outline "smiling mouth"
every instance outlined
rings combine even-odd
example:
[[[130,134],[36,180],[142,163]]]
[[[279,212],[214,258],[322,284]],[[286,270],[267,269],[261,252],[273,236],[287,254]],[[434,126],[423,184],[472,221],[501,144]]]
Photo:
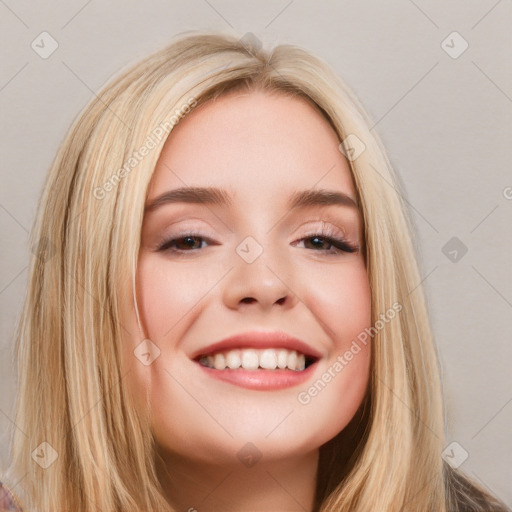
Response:
[[[199,355],[195,360],[200,364],[205,367],[217,370],[235,370],[239,369],[248,370],[268,370],[272,371],[281,370],[288,370],[298,372],[303,371],[316,362],[316,358],[297,351],[284,348],[267,348],[263,349],[247,348],[240,348]]]

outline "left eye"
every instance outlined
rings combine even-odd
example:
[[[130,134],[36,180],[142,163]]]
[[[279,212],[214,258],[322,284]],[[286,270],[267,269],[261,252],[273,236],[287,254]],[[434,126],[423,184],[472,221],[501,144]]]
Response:
[[[343,239],[340,239],[319,235],[312,235],[301,239],[300,241],[312,241],[313,249],[318,249],[324,252],[329,253],[334,253],[345,252],[352,253],[357,251],[357,248],[353,246],[347,241]],[[331,247],[327,249],[321,247],[327,245]]]

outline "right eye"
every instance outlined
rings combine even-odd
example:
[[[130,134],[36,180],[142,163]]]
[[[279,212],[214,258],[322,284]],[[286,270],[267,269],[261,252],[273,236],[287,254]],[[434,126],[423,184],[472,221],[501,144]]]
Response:
[[[168,239],[162,242],[156,251],[163,251],[180,254],[188,252],[195,252],[203,247],[200,247],[201,243],[209,239],[203,237],[195,233],[188,233]]]

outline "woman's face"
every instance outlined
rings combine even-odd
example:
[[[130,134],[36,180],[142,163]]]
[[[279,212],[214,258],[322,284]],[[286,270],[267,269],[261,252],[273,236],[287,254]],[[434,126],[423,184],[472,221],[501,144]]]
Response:
[[[200,106],[182,119],[167,140],[150,185],[143,226],[137,278],[138,307],[145,335],[160,350],[150,351],[140,338],[125,346],[135,390],[140,397],[150,396],[154,437],[166,455],[214,463],[240,462],[244,457],[274,459],[313,452],[347,426],[362,401],[369,377],[370,346],[352,343],[370,324],[370,290],[362,251],[362,224],[348,162],[339,150],[337,137],[322,115],[302,99],[261,92],[235,92]]]

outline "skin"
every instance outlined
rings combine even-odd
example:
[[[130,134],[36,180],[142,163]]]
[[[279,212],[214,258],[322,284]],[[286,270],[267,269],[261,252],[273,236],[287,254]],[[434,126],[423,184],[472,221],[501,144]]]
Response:
[[[353,358],[306,406],[296,398],[334,365],[361,331],[371,325],[370,290],[362,251],[336,252],[325,238],[316,239],[326,226],[358,248],[362,242],[362,221],[357,208],[337,205],[306,207],[296,211],[285,208],[287,200],[295,191],[326,189],[344,193],[356,200],[356,193],[347,161],[338,148],[338,138],[324,117],[304,99],[265,92],[234,92],[198,107],[180,121],[167,140],[150,184],[147,205],[162,193],[184,186],[224,188],[232,196],[231,206],[177,203],[167,204],[146,213],[143,224],[137,279],[137,298],[144,335],[160,348],[160,356],[146,367],[132,355],[140,337],[125,344],[126,359],[132,371],[131,387],[137,398],[150,397],[153,431],[161,461],[157,470],[170,503],[180,510],[280,510],[312,510],[319,447],[342,431],[361,404],[369,379],[370,345],[364,346]],[[285,389],[265,391],[247,389],[209,377],[190,357],[194,351],[234,334],[256,330],[280,330],[305,341],[323,355],[307,383]],[[250,265],[240,257],[235,248],[249,235],[261,245],[263,253]],[[262,458],[252,467],[245,466],[236,454],[250,441]],[[178,237],[181,242],[163,251],[157,250],[163,241]],[[189,231],[199,232],[200,238],[182,242]]]

